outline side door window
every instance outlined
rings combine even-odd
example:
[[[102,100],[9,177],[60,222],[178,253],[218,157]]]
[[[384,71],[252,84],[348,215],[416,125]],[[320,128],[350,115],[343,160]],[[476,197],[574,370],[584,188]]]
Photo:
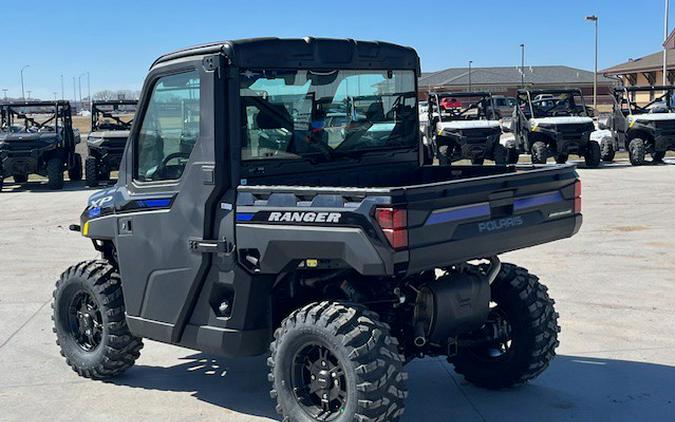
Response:
[[[200,80],[198,71],[192,71],[160,77],[154,85],[151,95],[136,142],[135,155],[136,159],[134,177],[138,182],[148,182],[178,180],[184,171],[194,145],[199,136],[200,108]]]

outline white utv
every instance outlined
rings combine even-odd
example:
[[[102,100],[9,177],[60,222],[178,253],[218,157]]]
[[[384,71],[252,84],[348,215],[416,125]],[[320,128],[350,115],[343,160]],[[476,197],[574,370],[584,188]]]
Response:
[[[512,127],[519,150],[524,153],[531,153],[532,164],[545,164],[551,155],[557,163],[561,164],[566,162],[572,153],[584,158],[588,167],[598,167],[601,160],[600,145],[589,137],[595,130],[593,119],[589,116],[580,89],[557,89],[555,90],[518,90],[517,97],[518,104],[514,111]]]

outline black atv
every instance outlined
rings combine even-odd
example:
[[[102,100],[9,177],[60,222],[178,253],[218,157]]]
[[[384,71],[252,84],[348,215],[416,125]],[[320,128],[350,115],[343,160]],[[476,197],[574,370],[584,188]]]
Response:
[[[67,171],[70,181],[79,181],[82,177],[82,163],[80,155],[75,152],[75,147],[80,141],[79,132],[73,129],[70,103],[66,101],[32,101],[0,104],[0,189],[5,177],[13,177],[15,183],[26,183],[30,174],[37,174],[48,177],[48,188],[53,189],[62,189],[64,182],[64,171]]]
[[[576,233],[582,223],[580,185],[574,166],[422,166],[416,85],[420,60],[413,49],[383,42],[307,38],[293,39],[264,38],[210,44],[164,55],[154,63],[142,91],[143,102],[125,148],[117,185],[93,194],[75,229],[90,239],[102,258],[73,265],[62,274],[54,291],[53,316],[57,341],[68,364],[83,377],[106,380],[130,368],[139,357],[143,337],[225,356],[268,355],[270,391],[284,420],[309,421],[397,420],[404,411],[408,361],[423,356],[445,356],[468,381],[483,387],[496,389],[529,382],[547,368],[558,345],[558,315],[544,285],[524,268],[500,262],[499,254],[569,237]]]
[[[498,165],[506,165],[508,160],[508,152],[499,140],[502,133],[499,121],[500,117],[490,93],[486,92],[429,92],[428,97],[428,105],[426,119],[426,139],[430,140],[440,164],[445,165],[457,160],[468,159],[475,165],[482,165],[486,159],[492,160]]]
[[[512,126],[518,148],[523,153],[529,153],[533,164],[545,164],[552,155],[558,164],[566,163],[570,154],[575,154],[584,158],[587,167],[599,167],[601,159],[600,144],[590,139],[590,134],[596,130],[593,120],[589,115],[589,110],[585,105],[580,89],[550,89],[548,90],[517,90],[517,97],[518,105],[514,111]]]
[[[133,100],[107,100],[92,102],[91,125],[91,131],[87,138],[88,156],[85,160],[85,181],[88,186],[93,187],[98,185],[99,181],[106,181],[110,179],[111,172],[119,169],[120,162],[133,120],[135,114],[137,101]]]
[[[617,150],[624,148],[628,151],[631,164],[637,166],[645,164],[647,154],[651,155],[652,162],[661,163],[667,151],[675,151],[675,105],[673,101],[675,86],[634,86],[632,87],[618,87],[613,90],[613,112],[610,118],[600,120],[600,129],[608,129],[612,131],[613,135],[602,142],[602,157],[604,161],[611,162]]]

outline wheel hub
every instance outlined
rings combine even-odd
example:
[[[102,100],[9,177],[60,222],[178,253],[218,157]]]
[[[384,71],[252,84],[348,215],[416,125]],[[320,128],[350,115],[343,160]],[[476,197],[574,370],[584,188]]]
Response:
[[[79,292],[73,298],[69,310],[69,322],[70,334],[74,340],[80,347],[86,351],[92,351],[98,347],[101,342],[103,332],[102,317],[98,304],[93,296],[87,292]]]
[[[313,344],[304,347],[296,354],[292,376],[293,390],[298,401],[305,411],[315,418],[319,418],[323,420],[332,420],[341,414],[346,404],[347,393],[344,370],[334,355],[325,347]]]

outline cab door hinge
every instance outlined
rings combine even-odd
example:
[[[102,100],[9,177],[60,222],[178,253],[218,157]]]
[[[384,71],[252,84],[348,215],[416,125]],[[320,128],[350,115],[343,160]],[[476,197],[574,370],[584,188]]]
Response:
[[[231,253],[235,247],[231,243],[226,240],[212,240],[194,239],[190,239],[189,242],[189,247],[191,251],[201,253]]]

